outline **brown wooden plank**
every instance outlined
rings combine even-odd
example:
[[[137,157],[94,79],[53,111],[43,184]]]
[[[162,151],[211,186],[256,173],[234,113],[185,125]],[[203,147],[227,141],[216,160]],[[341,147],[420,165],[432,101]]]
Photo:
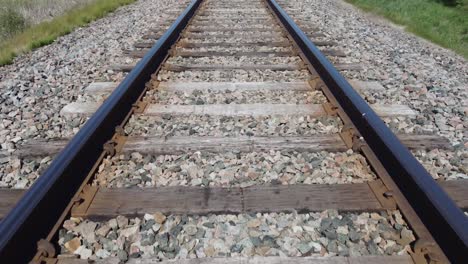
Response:
[[[242,213],[241,192],[240,188],[214,188],[192,187],[178,187],[167,187],[147,189],[135,188],[99,189],[85,216],[91,219],[103,219],[119,215],[138,216],[150,212],[161,212],[165,214],[198,214],[221,213]]]
[[[314,44],[314,45],[319,46],[333,46],[338,44],[334,41],[320,40],[312,40]]]
[[[150,48],[157,42],[155,41],[153,42],[136,42],[134,45],[135,48]]]
[[[211,27],[216,26],[221,28],[235,25],[238,26],[253,27],[260,24],[270,24],[274,21],[271,18],[270,23],[266,23],[268,22],[262,20],[261,22],[257,21],[251,21],[245,22],[239,21],[225,20],[222,22],[216,20],[210,21],[199,21],[195,20],[189,25],[192,27]]]
[[[198,19],[196,16],[193,21],[190,25],[193,26],[212,26],[217,25],[215,26],[225,27],[231,25],[244,25],[249,26],[261,24],[276,24],[277,22],[271,18],[261,19],[250,19],[250,17],[246,17],[245,19],[231,18],[220,18],[219,20],[215,19],[210,19],[204,18]],[[314,31],[318,31],[321,29],[317,25],[313,25],[310,20],[299,19],[295,19],[296,24],[298,24],[301,29],[305,31],[307,30]]]
[[[220,14],[218,13],[225,14],[257,14],[259,13],[264,14],[268,14],[267,9],[261,7],[259,8],[252,6],[251,7],[250,4],[248,9],[244,8],[236,8],[231,6],[226,8],[208,7],[201,10],[206,13],[215,13]]]
[[[248,64],[237,65],[229,64],[225,65],[217,64],[179,64],[165,63],[163,67],[164,70],[176,72],[187,71],[200,71],[223,70],[262,70],[283,71],[287,71],[300,70],[305,69],[304,65],[300,64],[274,64],[270,65],[264,64],[252,64],[248,65]]]
[[[188,105],[173,105],[151,104],[145,110],[144,115],[161,115],[165,114],[182,115],[190,114],[201,115],[205,115],[238,116],[254,116],[277,115],[299,115],[322,116],[326,115],[322,105],[318,104],[297,105],[295,104],[232,104]]]
[[[440,186],[449,194],[449,195],[456,203],[460,208],[464,209],[468,209],[468,179],[461,179],[457,180],[439,181]]]
[[[302,70],[306,67],[302,64],[277,64],[271,65],[263,64],[241,65],[229,65],[207,64],[187,64],[181,65],[169,63],[166,62],[163,67],[164,70],[177,72],[186,71],[198,71],[229,70],[260,70],[283,71],[291,71]],[[114,65],[110,67],[110,70],[116,71],[129,72],[136,66],[132,64],[130,65]]]
[[[325,49],[327,50],[322,50],[321,52],[326,55],[336,57],[346,57],[346,53],[344,51],[335,49]]]
[[[234,21],[248,23],[267,23],[269,22],[274,23],[278,23],[270,16],[260,16],[262,17],[256,16],[257,17],[251,16],[243,18],[235,17],[219,17],[215,18],[203,16],[198,16],[194,17],[193,22],[215,22]]]
[[[452,149],[452,145],[448,139],[440,136],[434,135],[422,135],[402,134],[398,134],[398,138],[410,149],[424,149],[428,150],[439,149]]]
[[[315,38],[324,38],[327,36],[323,33],[319,32],[305,32],[308,37]]]
[[[297,137],[293,136],[285,137],[198,137],[193,136],[187,137],[171,137],[167,138],[155,137],[129,137],[126,142],[122,150],[123,153],[137,152],[155,155],[164,154],[179,154],[194,151],[206,151],[211,152],[232,151],[236,150],[245,152],[256,151],[283,150],[289,150],[313,152],[318,151],[326,151],[333,152],[343,151],[347,149],[343,144],[338,134],[332,134],[330,135],[317,135],[309,137]],[[7,156],[12,155],[20,157],[53,156],[61,150],[67,143],[70,139],[64,138],[63,139],[47,140],[34,140],[19,146],[17,150],[12,154],[4,154]],[[436,135],[429,136],[425,136],[426,143],[423,143],[417,138],[421,135],[409,135],[399,134],[398,137],[408,148],[413,149],[423,148],[428,149],[451,149],[451,144],[446,139]],[[412,142],[418,142],[416,145]]]
[[[173,105],[151,104],[144,111],[144,115],[161,115],[165,114],[182,115],[194,114],[195,115],[207,115],[236,116],[256,116],[279,115],[304,115],[316,117],[325,116],[326,113],[321,104],[221,104],[199,105]],[[379,116],[413,116],[417,114],[408,107],[403,105],[370,105]]]
[[[264,31],[266,32],[248,32],[244,34],[235,34],[227,32],[221,32],[213,34],[208,34],[189,32],[185,32],[181,34],[182,37],[192,39],[198,39],[221,38],[241,37],[245,38],[252,37],[275,38],[279,38],[284,37],[283,32],[270,32]],[[327,37],[322,33],[315,32],[311,32],[306,35],[311,38],[320,38]],[[148,34],[143,36],[143,39],[156,39],[161,37],[157,34]]]
[[[143,114],[146,115],[162,115],[166,114],[179,115],[206,115],[229,116],[257,116],[280,115],[304,115],[317,117],[326,115],[325,111],[322,105],[318,104],[304,104],[300,105],[294,104],[221,104],[199,105],[173,105],[152,104],[148,105]]]
[[[329,209],[337,209],[341,211],[366,211],[385,210],[376,198],[367,184],[345,184],[327,185],[323,184],[309,185],[299,185],[260,186],[256,186],[248,187],[243,190],[244,208],[245,212],[276,212],[289,211],[293,209],[299,212],[319,211]]]
[[[308,91],[312,90],[308,82],[304,81],[292,82],[189,82],[167,81],[159,83],[158,89],[164,90],[170,92],[191,92],[195,91],[212,92],[223,92],[230,91],[228,92],[241,91]],[[117,87],[118,83],[110,82],[96,82],[91,84],[84,90],[88,94],[93,94],[97,95],[102,94],[109,94]],[[349,80],[350,84],[359,92],[368,91],[385,91],[385,88],[377,82],[373,81],[369,81]]]
[[[13,154],[19,157],[33,157],[50,156],[54,156],[64,148],[67,143],[68,143],[69,139],[65,138],[56,138],[58,139],[38,140],[31,140],[25,143],[18,148]]]
[[[283,65],[279,64],[271,65],[228,65],[206,64],[186,64],[182,65],[169,63],[165,63],[163,67],[165,70],[177,72],[183,71],[196,70],[200,71],[219,70],[265,70],[284,71],[301,70],[305,68],[305,66],[301,64],[289,64]],[[352,63],[338,63],[334,65],[337,70],[358,71],[363,69],[360,64]],[[135,66],[131,65],[118,65],[111,68],[115,70],[125,71],[129,71]]]
[[[164,33],[148,33],[150,34],[146,34],[142,36],[142,39],[149,40],[156,40],[160,38],[163,34]]]
[[[242,188],[200,187],[187,187],[183,186],[152,188],[126,188],[108,189],[100,188],[96,194],[95,198],[84,215],[73,215],[79,217],[86,217],[92,219],[104,219],[118,215],[137,216],[150,212],[158,211],[167,214],[194,214],[264,212],[274,212],[299,211],[303,212],[320,211],[327,209],[336,209],[342,211],[369,211],[384,210],[366,183],[361,184],[313,185],[262,186]]]
[[[223,92],[230,91],[228,92],[241,91],[308,91],[312,90],[308,82],[303,81],[299,82],[227,82],[160,82],[157,89],[172,92],[191,92],[195,91],[212,92]],[[93,94],[97,95],[102,94],[109,94],[117,87],[118,83],[110,82],[95,82],[97,83],[92,83],[84,90],[88,94]]]
[[[74,215],[95,219],[104,219],[118,215],[137,216],[158,211],[167,214],[190,214],[272,212],[286,212],[293,211],[306,212],[321,211],[327,209],[336,209],[340,211],[372,211],[387,210],[378,201],[370,189],[368,183],[344,184],[329,185],[315,184],[273,185],[254,186],[243,188],[203,187],[191,187],[179,186],[173,187],[112,189],[100,188],[85,215]],[[468,196],[465,191],[464,196]],[[467,185],[465,181],[465,190]]]
[[[257,39],[258,38],[285,38],[285,36],[280,32],[250,32],[243,34],[235,34],[226,32],[226,33],[205,34],[201,33],[196,33],[186,32],[181,34],[182,37],[190,39],[197,39],[208,40],[211,38],[233,38],[231,37],[253,38]],[[158,38],[156,35],[152,34],[151,34],[146,35],[149,39],[153,39]]]
[[[172,56],[189,57],[199,57],[222,56],[241,56],[264,57],[272,56],[281,57],[296,56],[297,54],[291,50],[289,51],[201,51],[181,50],[177,49],[171,54]],[[346,55],[343,51],[339,50],[321,50],[326,55],[338,57],[345,57]],[[148,50],[137,50],[128,52],[130,56],[138,58],[142,58]]]
[[[22,196],[25,190],[21,189],[8,189],[0,188],[0,219],[6,216],[6,215],[10,210]]]
[[[240,56],[263,57],[267,57],[271,56],[282,57],[296,56],[298,54],[292,50],[284,51],[267,51],[269,50],[260,51],[256,50],[252,51],[211,51],[187,50],[183,50],[177,49],[171,53],[172,56],[187,57],[201,57],[224,56]],[[134,50],[126,52],[129,56],[136,58],[142,58],[150,49],[144,49],[142,50]],[[343,51],[339,50],[322,50],[323,54],[335,57],[346,57],[346,55]]]
[[[200,57],[223,56],[243,56],[264,57],[274,56],[281,57],[287,57],[297,55],[292,51],[199,51],[183,50],[177,49],[171,52],[171,56],[188,57]],[[141,50],[132,50],[123,52],[128,56],[136,58],[142,58],[150,49],[143,49]]]
[[[131,258],[125,263],[130,264],[312,264],[369,264],[412,264],[413,262],[409,255],[378,256],[364,256],[342,257],[338,256],[322,257],[270,257],[262,257],[258,256],[252,257],[211,258],[176,259],[162,260],[158,258]],[[76,258],[59,258],[57,264],[88,264],[89,260],[83,260]],[[116,264],[121,263],[121,260],[116,257],[108,257],[110,258],[93,260],[93,263],[98,264]]]
[[[149,104],[146,108],[143,114],[148,115],[161,115],[165,114],[180,115],[202,115],[233,116],[257,116],[280,115],[304,115],[316,117],[326,116],[326,113],[321,104],[220,104],[198,105],[177,105]],[[100,105],[100,103],[94,102],[76,102],[66,105],[60,112],[63,116],[70,115],[79,115],[88,116],[94,113]],[[415,116],[416,112],[404,105],[370,105],[378,115],[383,117],[390,116]]]
[[[368,185],[364,184],[315,185],[263,186],[247,187],[240,192],[240,188],[223,188],[217,187],[210,190],[200,187],[170,187],[147,189],[100,189],[86,214],[93,215],[97,218],[106,218],[120,214],[139,215],[150,212],[160,211],[175,213],[195,213],[226,212],[230,211],[243,212],[258,210],[263,212],[271,209],[276,212],[294,209],[300,211],[328,209],[335,208],[341,210],[341,206],[347,206],[342,210],[351,210],[354,206],[358,211],[377,210],[381,207],[371,195]],[[468,209],[468,179],[439,182],[443,188],[461,209]],[[21,197],[25,190],[13,189],[0,189],[0,218],[3,218]],[[321,197],[315,197],[321,193]],[[351,194],[352,189],[355,195]]]
[[[136,66],[132,64],[128,64],[130,65],[112,65],[110,68],[110,70],[124,72],[129,72]]]
[[[160,155],[165,154],[181,154],[193,151],[218,152],[230,151],[251,152],[255,151],[259,152],[272,150],[283,151],[292,150],[302,152],[310,152],[323,151],[338,152],[348,150],[338,134],[332,135],[318,135],[307,137],[207,137],[197,137],[193,136],[164,138],[158,137],[129,137],[122,150],[125,153],[138,152],[144,154]]]
[[[311,91],[312,89],[308,82],[303,81],[301,82],[163,82],[159,83],[158,89],[174,92],[186,92],[201,91],[206,92],[210,91],[215,92],[224,92],[228,91],[232,92],[237,91]]]
[[[214,18],[218,19],[219,18],[229,18],[242,19],[247,17],[250,18],[256,18],[254,19],[263,18],[269,18],[272,16],[266,12],[244,12],[240,14],[236,12],[230,12],[226,10],[225,12],[220,12],[222,11],[216,12],[201,12],[196,15],[199,17],[203,17]]]
[[[232,7],[228,8],[216,8],[210,7],[202,9],[200,13],[203,14],[214,15],[218,16],[219,15],[237,15],[241,16],[248,15],[265,15],[269,14],[266,8],[258,8],[252,7],[251,9],[250,5],[248,9],[244,8],[236,8]]]
[[[196,32],[200,33],[205,32],[281,32],[283,31],[279,28],[269,28],[253,27],[235,28],[223,27],[195,27],[192,26],[188,27],[186,32]]]
[[[363,68],[361,64],[357,63],[335,63],[334,66],[337,70],[344,71],[359,71],[363,70]]]
[[[141,50],[132,50],[124,51],[124,54],[127,56],[135,58],[143,58],[144,56],[150,49],[143,49]]]
[[[195,51],[179,50],[175,50],[172,55],[182,57],[200,57],[223,56],[241,56],[264,57],[275,56],[278,57],[287,57],[297,55],[292,51],[231,51]],[[143,57],[144,53],[139,56]]]
[[[182,40],[177,43],[178,48],[179,47],[190,48],[196,48],[219,47],[253,47],[251,46],[258,47],[256,46],[261,47],[265,46],[272,47],[288,47],[292,46],[291,43],[287,40],[282,41],[264,42],[260,41],[248,42],[234,42],[236,43],[228,42],[191,42]],[[152,44],[146,46],[152,47]]]

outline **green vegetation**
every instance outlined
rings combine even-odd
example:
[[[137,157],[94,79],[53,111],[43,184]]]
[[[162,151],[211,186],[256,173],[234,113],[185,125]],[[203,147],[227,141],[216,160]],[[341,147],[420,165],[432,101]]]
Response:
[[[137,1],[135,0],[94,0],[87,4],[78,5],[78,7],[63,12],[63,14],[56,16],[49,21],[44,21],[37,24],[28,23],[18,8],[11,4],[13,0],[0,0],[0,65],[10,64],[14,57],[19,54],[26,52],[32,49],[52,43],[58,37],[69,33],[78,27],[83,26],[94,20],[98,19],[113,11],[119,7]],[[15,2],[26,2],[31,3],[31,0],[16,0]],[[46,1],[50,3],[55,1]]]
[[[345,0],[365,10],[385,17],[398,24],[404,25],[407,30],[442,46],[451,49],[468,59],[468,0],[386,0]]]
[[[16,33],[22,31],[26,26],[26,21],[22,15],[18,13],[19,12],[9,7],[6,7],[0,11],[0,35],[1,39],[5,39],[10,37]]]

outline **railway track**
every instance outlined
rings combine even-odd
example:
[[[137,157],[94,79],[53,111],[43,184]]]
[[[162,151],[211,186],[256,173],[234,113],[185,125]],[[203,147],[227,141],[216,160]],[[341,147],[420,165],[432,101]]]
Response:
[[[88,263],[86,258],[105,263],[142,263],[174,260],[181,263],[390,263],[462,262],[467,259],[467,220],[461,209],[468,208],[468,182],[459,180],[436,183],[408,150],[451,147],[446,140],[434,135],[393,134],[379,117],[410,117],[417,114],[405,105],[367,104],[358,94],[384,88],[375,82],[347,81],[339,71],[360,71],[360,65],[339,62],[345,53],[333,48],[334,43],[314,28],[297,26],[281,7],[288,4],[274,1],[231,1],[193,0],[176,20],[148,32],[126,55],[141,59],[138,64],[111,66],[115,70],[129,71],[122,83],[94,83],[87,88],[85,100],[68,104],[62,111],[62,115],[89,116],[89,120],[74,138],[31,142],[16,152],[18,156],[56,156],[52,164],[29,190],[1,190],[0,256],[11,263]],[[325,58],[324,53],[333,60],[334,66]]]

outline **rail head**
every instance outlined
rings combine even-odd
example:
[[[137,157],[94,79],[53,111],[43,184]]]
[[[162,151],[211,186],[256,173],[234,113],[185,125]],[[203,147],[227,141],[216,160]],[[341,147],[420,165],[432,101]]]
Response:
[[[370,148],[377,156],[379,160],[398,186],[415,211],[422,220],[449,259],[455,263],[460,263],[468,258],[468,219],[455,203],[439,185],[435,182],[431,176],[364,100],[352,87],[333,65],[320,51],[275,0],[265,0],[301,50],[304,56],[316,71],[335,98],[344,112],[351,120]]]
[[[100,158],[104,151],[103,145],[115,134],[115,128],[122,124],[133,105],[143,92],[146,84],[164,61],[171,47],[175,42],[203,0],[193,0],[163,35],[118,86],[105,102],[85,124],[60,153],[56,157],[48,168],[29,189],[4,219],[0,223],[0,259],[6,260],[10,263],[26,263],[32,259],[37,251],[36,242],[47,237],[62,214],[66,209],[95,164]]]

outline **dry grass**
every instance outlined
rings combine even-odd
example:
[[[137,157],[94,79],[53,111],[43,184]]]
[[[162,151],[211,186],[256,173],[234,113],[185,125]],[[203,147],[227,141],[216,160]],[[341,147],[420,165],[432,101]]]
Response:
[[[49,21],[56,17],[73,8],[78,8],[95,0],[0,0],[0,42],[4,42],[16,34],[31,26],[38,24],[44,21]]]
[[[135,0],[0,0],[0,66],[11,63],[15,56],[35,48],[51,43],[58,37],[67,34],[77,27],[85,25],[90,22],[104,16],[108,13],[113,11],[120,6],[134,2]]]
[[[14,10],[24,18],[30,24],[37,24],[43,21],[51,20],[55,16],[63,14],[64,12],[72,8],[81,6],[89,3],[94,0],[0,0],[0,7],[7,7],[10,9]]]

